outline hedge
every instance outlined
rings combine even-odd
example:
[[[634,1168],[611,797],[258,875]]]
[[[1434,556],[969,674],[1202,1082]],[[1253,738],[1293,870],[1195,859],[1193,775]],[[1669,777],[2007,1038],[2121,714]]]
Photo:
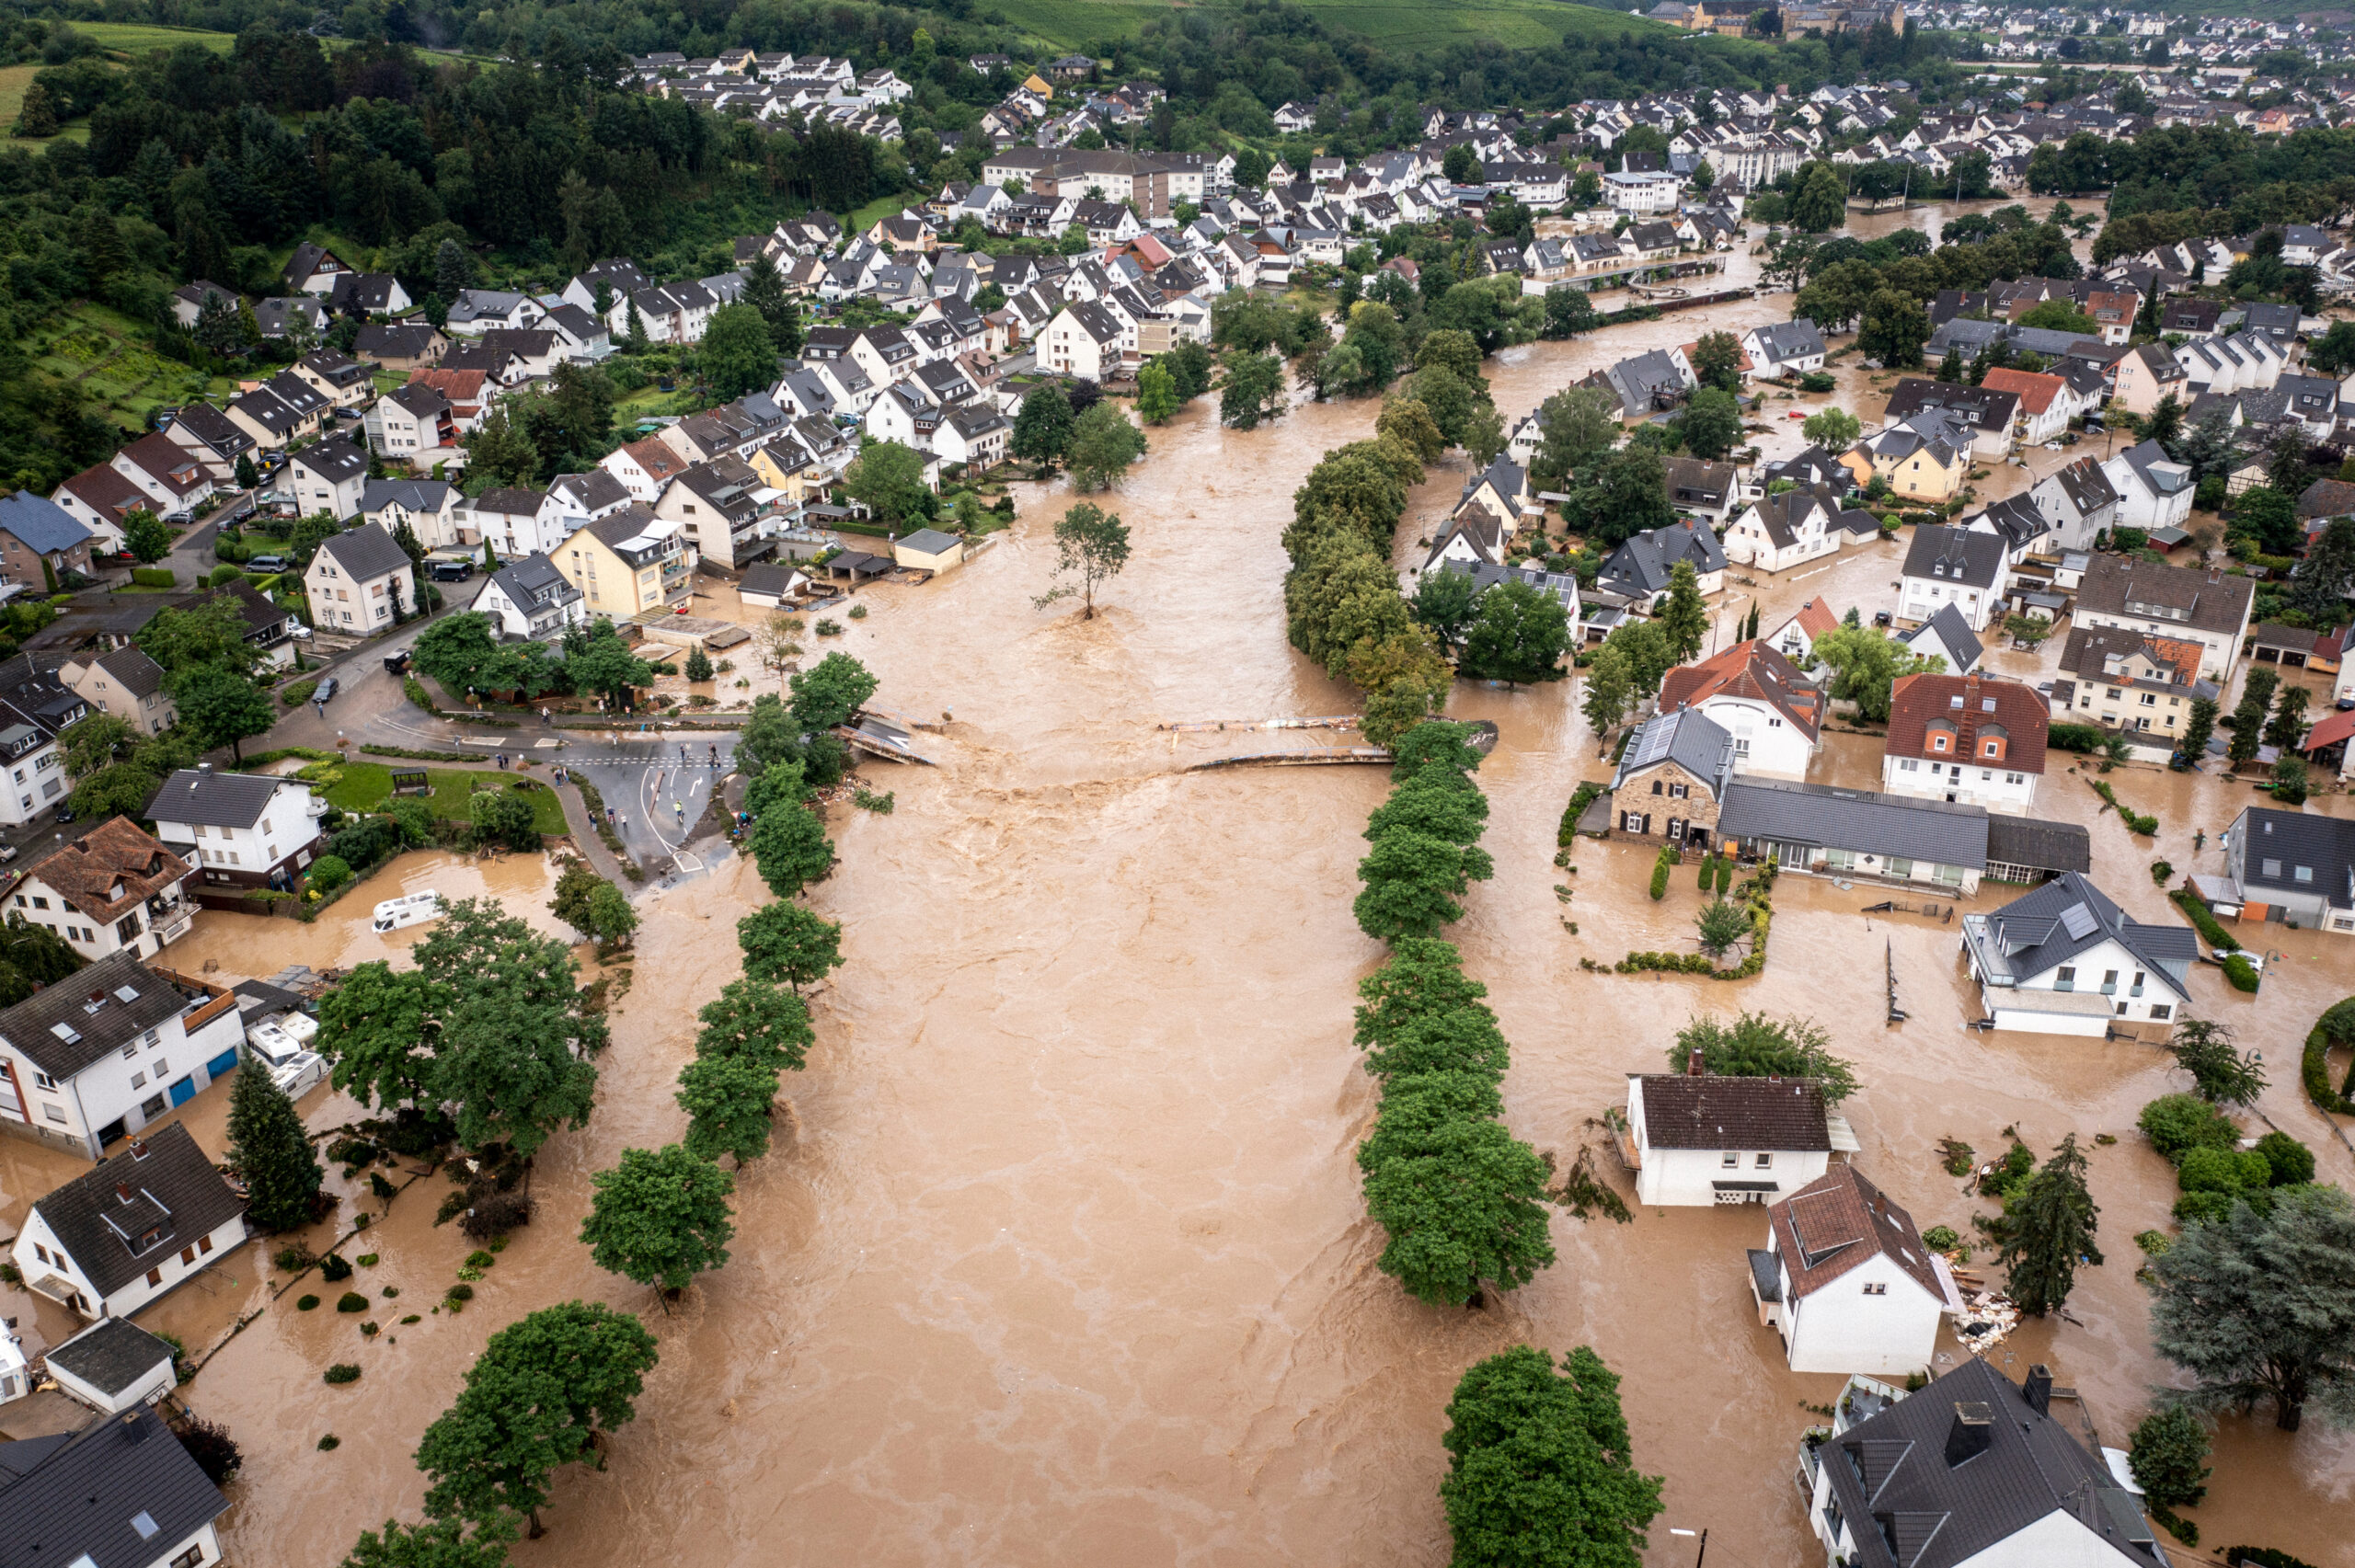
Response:
[[[298,707],[312,697],[317,686],[317,681],[304,680],[292,682],[281,692],[281,703],[290,709]]]
[[[2051,749],[2081,753],[2089,753],[2100,749],[2105,739],[2104,733],[2097,727],[2072,724],[2055,724],[2049,727],[2047,746]]]
[[[1670,876],[1670,868],[1675,862],[1675,852],[1664,844],[1656,860],[1649,885],[1649,898],[1656,902],[1665,898]]]
[[[2236,951],[2226,955],[2222,965],[2225,977],[2234,989],[2245,993],[2255,993],[2258,989],[2260,976],[2243,953]]]
[[[2170,896],[2212,948],[2227,953],[2236,951],[2240,945],[2233,935],[2217,921],[2205,902],[2192,887],[2187,886],[2174,890]]]
[[[1574,839],[1576,824],[1587,807],[1607,786],[1597,781],[1585,781],[1580,783],[1565,809],[1557,828],[1557,848],[1568,848]]]
[[[2305,1040],[2302,1066],[2302,1081],[2309,1100],[2326,1112],[2338,1115],[2355,1115],[2355,1099],[2330,1086],[2326,1053],[2332,1045],[2355,1043],[2355,1031],[2348,1037],[2339,1036],[2334,1013],[2355,1013],[2355,997],[2325,1011]]]
[[[177,586],[176,575],[167,567],[138,567],[132,569],[131,579],[135,586],[164,589],[169,589]]]

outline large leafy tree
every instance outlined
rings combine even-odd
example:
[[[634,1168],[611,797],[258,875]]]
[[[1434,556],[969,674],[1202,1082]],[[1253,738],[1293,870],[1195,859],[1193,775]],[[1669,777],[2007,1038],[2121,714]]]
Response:
[[[1066,455],[1074,488],[1086,492],[1107,487],[1122,478],[1132,463],[1146,452],[1145,434],[1114,403],[1101,400],[1076,419]]]
[[[877,521],[888,527],[897,527],[920,512],[931,498],[924,481],[924,456],[904,443],[886,440],[867,442],[844,475],[843,490],[854,499],[867,506]]]
[[[1461,658],[1463,672],[1476,679],[1502,680],[1510,685],[1560,680],[1567,673],[1561,662],[1571,643],[1567,609],[1557,597],[1518,578],[1508,578],[1495,584],[1480,596],[1476,614],[1465,635]]]
[[[1352,908],[1361,930],[1380,940],[1404,935],[1429,936],[1463,915],[1459,900],[1473,880],[1487,880],[1494,875],[1491,856],[1476,847],[1454,844],[1423,832],[1403,828],[1382,834],[1358,866],[1364,885]]]
[[[1061,460],[1070,446],[1076,421],[1069,397],[1060,383],[1051,382],[1040,383],[1024,395],[1008,444],[1013,455],[1034,462],[1048,463]]]
[[[293,1101],[272,1080],[265,1065],[248,1061],[238,1073],[232,1091],[228,1124],[230,1144],[225,1160],[247,1185],[248,1216],[256,1225],[269,1231],[287,1230],[311,1222],[325,1174]]]
[[[363,1530],[339,1568],[507,1568],[507,1545],[516,1533],[511,1522],[498,1519],[471,1529],[464,1520],[450,1518],[408,1525],[387,1518],[381,1531]]]
[[[791,898],[810,882],[820,879],[833,866],[833,846],[816,813],[798,804],[776,804],[759,817],[747,841],[761,876],[778,898]]]
[[[1668,525],[1676,520],[1667,488],[1664,467],[1657,452],[1638,445],[1613,452],[1591,466],[1587,478],[1571,491],[1563,513],[1571,529],[1604,549],[1614,547],[1635,534]]]
[[[1583,678],[1580,711],[1600,740],[1621,722],[1636,697],[1626,650],[1606,644],[1597,651]]]
[[[1475,618],[1478,593],[1476,580],[1469,571],[1433,569],[1422,574],[1407,604],[1415,620],[1432,633],[1444,648],[1459,646]]]
[[[276,723],[277,712],[268,694],[247,679],[229,669],[213,665],[199,665],[172,677],[169,686],[181,720],[207,748],[228,745],[235,759],[241,761],[242,740],[266,732]]]
[[[680,1072],[676,1102],[691,1119],[683,1143],[688,1154],[698,1160],[716,1161],[722,1153],[734,1155],[740,1165],[766,1153],[771,1139],[770,1109],[777,1089],[776,1075],[742,1058],[707,1057],[692,1061]]]
[[[1284,379],[1282,363],[1269,354],[1246,352],[1228,355],[1224,361],[1224,379],[1222,390],[1220,417],[1223,423],[1237,429],[1254,429],[1262,419],[1281,414],[1284,405]]]
[[[2197,1379],[2185,1402],[2202,1408],[2251,1410],[2260,1400],[2271,1403],[2279,1428],[2297,1431],[2308,1402],[2317,1402],[2335,1421],[2355,1420],[2355,1205],[2336,1186],[2279,1188],[2264,1214],[2237,1200],[2223,1219],[2190,1222],[2170,1249],[2148,1261],[2153,1339],[2158,1353]]]
[[[673,1294],[686,1288],[696,1274],[725,1266],[729,1255],[725,1245],[734,1236],[733,1213],[726,1201],[735,1189],[732,1177],[707,1160],[674,1143],[657,1150],[626,1148],[616,1167],[593,1173],[592,1207],[580,1234],[599,1266]]]
[[[1833,699],[1855,703],[1860,718],[1873,723],[1885,722],[1890,714],[1895,680],[1908,674],[1943,671],[1946,663],[1940,655],[1919,655],[1874,628],[1843,626],[1816,636],[1812,651],[1834,671],[1829,692]]]
[[[1677,419],[1676,428],[1693,456],[1710,462],[1721,460],[1740,442],[1742,432],[1740,411],[1732,394],[1711,387],[1704,387],[1693,392],[1684,413]]]
[[[1932,332],[1926,310],[1916,297],[1895,289],[1886,288],[1878,291],[1867,301],[1855,340],[1860,352],[1891,368],[1917,368],[1923,363],[1923,349]]]
[[[848,722],[871,698],[880,682],[856,657],[833,651],[810,670],[796,673],[791,679],[789,711],[794,721],[806,732],[822,731]]]
[[[1650,1525],[1661,1510],[1662,1478],[1637,1471],[1615,1377],[1590,1347],[1579,1346],[1556,1368],[1545,1352],[1521,1345],[1475,1365],[1461,1379],[1448,1407],[1450,1469],[1440,1488],[1453,1539],[1453,1568],[1639,1568]]]
[[[467,1521],[490,1530],[510,1526],[518,1515],[527,1521],[534,1539],[544,1533],[540,1518],[556,1469],[589,1458],[601,1432],[609,1433],[635,1418],[635,1400],[659,1357],[656,1342],[634,1316],[578,1300],[545,1308],[494,1333],[465,1374],[464,1388],[454,1404],[426,1430],[415,1459],[431,1482],[425,1506],[435,1517]]]
[[[1740,390],[1742,351],[1738,339],[1729,331],[1719,330],[1703,334],[1694,346],[1689,361],[1697,380],[1704,386],[1732,394]]]
[[[361,964],[320,1002],[319,1050],[330,1062],[333,1087],[385,1109],[427,1101],[432,1078],[440,1012],[444,1002],[434,981],[420,970],[394,971],[387,962],[377,960]]]
[[[1429,1074],[1393,1079],[1385,1089],[1374,1130],[1358,1152],[1369,1212],[1388,1235],[1377,1266],[1396,1277],[1409,1293],[1431,1305],[1465,1305],[1488,1284],[1511,1289],[1554,1261],[1545,1199],[1545,1166],[1537,1154],[1494,1119],[1494,1079],[1477,1072]]]
[[[1090,502],[1080,502],[1070,508],[1053,530],[1058,553],[1055,573],[1078,578],[1084,601],[1084,619],[1093,619],[1093,595],[1099,584],[1120,572],[1130,556],[1130,532],[1117,514],[1107,514]],[[1079,457],[1075,447],[1074,461],[1074,483],[1079,478]],[[1048,600],[1071,589],[1064,588],[1050,591]]]
[[[752,392],[765,392],[777,377],[777,352],[771,326],[759,309],[748,301],[724,305],[712,314],[698,350],[704,373],[715,396],[728,402]]]
[[[2292,574],[2292,607],[2317,620],[2336,617],[2348,592],[2355,588],[2355,520],[2341,518],[2331,521],[2310,544]]]
[[[1819,1082],[1827,1104],[1835,1104],[1852,1094],[1857,1086],[1853,1065],[1830,1054],[1830,1034],[1809,1018],[1775,1020],[1762,1013],[1743,1013],[1729,1024],[1712,1015],[1694,1018],[1679,1032],[1668,1052],[1670,1070],[1686,1071],[1693,1053],[1698,1050],[1706,1072],[1719,1076],[1805,1078]]]
[[[780,901],[761,907],[739,921],[737,927],[746,977],[787,984],[796,991],[821,979],[843,962],[841,949],[842,926],[798,906]]]
[[[772,1076],[782,1070],[800,1070],[814,1037],[806,1005],[795,992],[763,979],[745,978],[729,983],[697,1015],[702,1026],[695,1046],[699,1058],[731,1058],[750,1061]]]
[[[602,617],[585,625],[571,628],[563,636],[564,668],[577,691],[603,697],[619,709],[632,690],[650,685],[654,678],[651,666],[622,641],[610,620]]]
[[[1599,388],[1571,387],[1552,395],[1540,405],[1537,415],[1541,441],[1531,466],[1533,478],[1547,488],[1563,489],[1572,474],[1599,459],[1617,443],[1621,431],[1621,407],[1614,395]]]
[[[2091,1198],[2087,1184],[2087,1163],[2071,1133],[2000,1218],[1989,1223],[1990,1232],[1998,1239],[2000,1261],[2007,1267],[2007,1292],[2023,1311],[2039,1317],[2063,1305],[2072,1290],[2079,1260],[2097,1265],[2104,1260],[2095,1242],[2099,1210]]]

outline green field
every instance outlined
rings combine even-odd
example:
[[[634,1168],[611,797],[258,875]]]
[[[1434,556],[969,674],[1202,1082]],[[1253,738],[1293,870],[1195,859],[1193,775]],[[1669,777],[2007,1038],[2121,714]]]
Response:
[[[151,407],[175,406],[206,395],[234,395],[233,383],[205,378],[182,362],[159,357],[147,344],[148,333],[129,318],[105,305],[86,302],[45,317],[23,347],[44,370],[76,383],[88,397],[94,412],[129,429],[142,427]]]
[[[234,47],[235,34],[144,24],[78,21],[72,24],[76,31],[88,37],[106,49],[127,53],[137,53],[186,42],[196,42],[217,52],[226,52]]]
[[[1539,47],[1570,37],[1614,38],[1626,31],[1665,30],[1665,26],[1636,16],[1562,0],[1295,0],[1328,26],[1376,40],[1435,44],[1488,40],[1511,47]],[[1169,0],[999,0],[997,6],[1014,25],[1057,47],[1074,47],[1088,42],[1134,35],[1147,20],[1179,8]]]
[[[425,772],[431,789],[430,801],[433,816],[440,820],[469,820],[468,802],[477,780],[495,789],[527,781],[534,785],[523,793],[533,807],[536,830],[548,835],[569,832],[562,807],[554,791],[540,781],[523,779],[511,773],[426,768]],[[353,761],[326,765],[333,780],[325,792],[329,802],[347,813],[366,813],[379,808],[391,795],[391,766],[373,762]]]

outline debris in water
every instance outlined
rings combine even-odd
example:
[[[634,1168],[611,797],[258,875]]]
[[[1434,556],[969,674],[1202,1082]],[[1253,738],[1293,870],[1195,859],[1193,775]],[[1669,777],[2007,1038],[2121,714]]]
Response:
[[[1966,1291],[1963,1296],[1964,1310],[1957,1319],[1957,1334],[1973,1354],[1982,1356],[2004,1342],[2019,1324],[2023,1313],[2008,1298],[1996,1291]]]

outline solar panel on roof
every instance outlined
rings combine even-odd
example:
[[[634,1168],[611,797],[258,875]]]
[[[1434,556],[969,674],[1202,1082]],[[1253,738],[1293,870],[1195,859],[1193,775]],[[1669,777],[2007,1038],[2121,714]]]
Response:
[[[2077,901],[2063,910],[2060,919],[2072,939],[2082,940],[2097,929],[2098,922],[2085,904]]]

